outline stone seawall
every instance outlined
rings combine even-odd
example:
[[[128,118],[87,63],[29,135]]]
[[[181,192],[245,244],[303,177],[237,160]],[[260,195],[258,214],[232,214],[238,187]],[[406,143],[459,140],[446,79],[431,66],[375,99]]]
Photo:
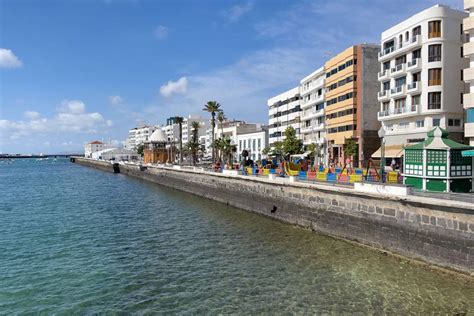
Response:
[[[413,196],[398,198],[363,194],[352,189],[305,183],[291,183],[284,179],[270,179],[244,176],[231,176],[214,173],[154,167],[143,170],[133,165],[120,165],[120,172],[126,174],[224,203],[322,233],[346,239],[392,252],[407,257],[424,261],[431,264],[469,274],[474,273],[474,203],[469,203]],[[75,158],[75,162],[100,169],[113,172],[112,164],[79,158]]]

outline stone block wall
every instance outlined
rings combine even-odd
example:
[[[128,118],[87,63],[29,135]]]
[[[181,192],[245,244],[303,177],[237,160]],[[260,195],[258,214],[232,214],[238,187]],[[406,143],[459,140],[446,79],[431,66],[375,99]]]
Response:
[[[152,168],[142,171],[136,166],[121,166],[121,173],[123,173],[250,211],[287,223],[296,225],[329,235],[343,238],[443,267],[449,268],[469,274],[474,272],[474,206],[464,203],[415,197],[403,199],[361,194],[349,188],[337,188],[320,185],[297,183],[290,183],[281,179],[271,180],[256,177],[230,176],[221,174],[176,170],[165,168]]]

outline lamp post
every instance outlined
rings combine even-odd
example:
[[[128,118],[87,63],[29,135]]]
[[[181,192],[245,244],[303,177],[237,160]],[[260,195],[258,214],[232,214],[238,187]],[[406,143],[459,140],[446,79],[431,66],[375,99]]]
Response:
[[[384,183],[383,178],[385,166],[385,135],[386,133],[383,127],[381,127],[378,131],[378,135],[380,139],[381,143],[381,153],[380,172],[380,183]]]

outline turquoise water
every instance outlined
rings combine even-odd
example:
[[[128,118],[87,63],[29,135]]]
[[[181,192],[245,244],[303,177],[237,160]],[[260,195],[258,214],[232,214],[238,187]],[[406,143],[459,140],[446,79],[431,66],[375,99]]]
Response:
[[[0,163],[0,314],[45,313],[92,313],[96,312],[213,314],[222,313],[267,313],[376,313],[474,313],[474,285],[412,265],[400,260],[340,241],[329,238],[207,200],[131,178],[71,164],[67,160],[55,161],[18,160],[11,164]]]

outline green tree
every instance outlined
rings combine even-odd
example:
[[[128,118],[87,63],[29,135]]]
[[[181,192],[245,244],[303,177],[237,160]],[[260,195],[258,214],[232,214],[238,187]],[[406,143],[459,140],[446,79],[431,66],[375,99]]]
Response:
[[[234,143],[233,145],[231,140],[228,136],[223,138],[219,138],[216,142],[216,146],[219,151],[221,157],[223,161],[223,162],[227,162],[230,164],[234,163],[233,162],[233,157],[234,155],[237,151],[237,147]]]
[[[184,163],[183,162],[183,151],[182,134],[182,124],[184,120],[183,117],[177,116],[175,118],[175,122],[178,124],[179,128],[179,142],[180,160],[180,164]]]
[[[137,148],[137,152],[142,158],[144,154],[145,145],[144,144],[140,144]]]
[[[264,155],[268,155],[272,152],[272,148],[268,146],[266,147],[262,150],[262,154]]]
[[[344,145],[344,154],[347,156],[351,157],[351,161],[352,161],[354,156],[358,155],[358,152],[359,146],[355,140],[353,139],[348,139]]]
[[[188,148],[190,149],[192,157],[193,165],[195,165],[197,159],[197,155],[200,148],[198,137],[200,125],[200,123],[196,121],[192,121],[191,124],[192,134],[192,138],[190,142],[188,142]]]
[[[299,139],[298,139],[296,135],[296,130],[292,127],[290,126],[285,130],[284,135],[285,133],[285,138],[283,142],[283,152],[287,155],[301,154],[303,149],[303,142]]]
[[[208,101],[204,106],[203,111],[209,112],[211,115],[211,127],[212,131],[211,140],[211,144],[215,143],[214,142],[215,128],[216,122],[215,124],[216,115],[220,110],[221,105],[216,101]],[[212,147],[212,161],[215,162],[215,149],[216,148]]]

